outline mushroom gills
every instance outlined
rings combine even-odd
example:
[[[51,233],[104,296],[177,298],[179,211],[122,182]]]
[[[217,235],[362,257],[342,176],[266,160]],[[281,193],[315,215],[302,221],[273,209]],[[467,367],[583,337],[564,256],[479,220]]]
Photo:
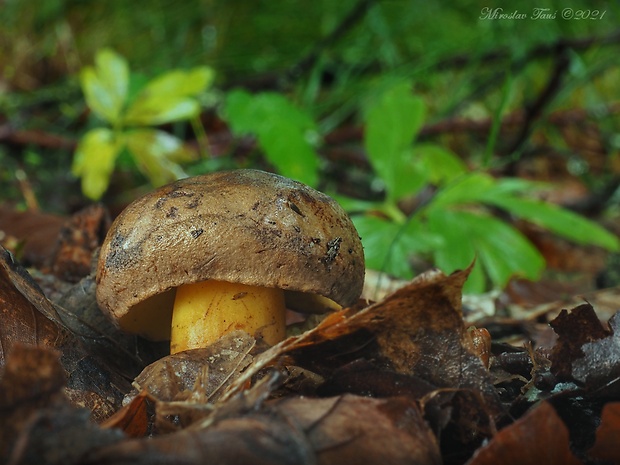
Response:
[[[298,291],[285,291],[285,298],[286,308],[287,308],[300,313],[313,314],[321,314],[341,310],[342,306],[330,299],[321,295]]]
[[[175,299],[175,288],[163,293],[154,295],[134,305],[129,312],[119,319],[118,323],[121,329],[126,332],[139,335],[147,339],[155,341],[170,341],[171,321],[173,304]]]
[[[170,351],[176,353],[189,349],[205,347],[232,330],[242,330],[256,337],[262,338],[272,346],[284,339],[286,330],[284,291],[280,289],[261,287],[215,280],[208,280],[180,286],[176,291],[172,319]]]

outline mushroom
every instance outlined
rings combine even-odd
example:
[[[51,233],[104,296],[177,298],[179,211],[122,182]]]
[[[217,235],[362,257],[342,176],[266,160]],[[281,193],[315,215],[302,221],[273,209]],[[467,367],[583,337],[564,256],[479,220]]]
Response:
[[[183,179],[158,189],[131,203],[114,221],[101,247],[97,271],[97,300],[100,307],[121,329],[155,340],[170,340],[171,353],[207,346],[229,331],[241,329],[274,345],[285,337],[285,309],[321,312],[355,303],[361,294],[364,277],[364,259],[361,241],[349,217],[332,198],[303,184],[272,173],[248,169],[220,172]]]

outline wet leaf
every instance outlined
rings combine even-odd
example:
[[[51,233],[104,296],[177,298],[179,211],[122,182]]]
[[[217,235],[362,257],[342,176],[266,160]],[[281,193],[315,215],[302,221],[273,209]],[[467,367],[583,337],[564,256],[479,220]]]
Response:
[[[170,434],[155,437],[148,441],[128,441],[114,445],[94,455],[96,464],[150,464],[169,463],[200,464],[204,463],[235,464],[243,463],[279,465],[290,464],[326,465],[338,463],[373,464],[384,462],[396,465],[415,463],[420,465],[441,463],[438,447],[432,433],[424,421],[418,406],[413,402],[402,398],[381,400],[348,395],[324,399],[313,399],[297,396],[270,402],[260,408],[232,412],[205,427],[192,427]]]
[[[147,399],[147,393],[141,393],[134,397],[130,402],[100,425],[104,428],[113,428],[122,430],[127,436],[136,438],[146,436],[149,430],[149,425]]]
[[[162,465],[170,463],[188,465],[216,464],[221,465],[246,464],[261,465],[313,465],[317,463],[310,445],[305,436],[293,422],[272,413],[251,412],[244,415],[223,419],[211,427],[199,430],[187,429],[146,440],[130,440],[93,452],[88,461],[83,462],[84,465]]]
[[[133,383],[135,388],[139,391],[146,391],[152,397],[160,401],[188,401],[203,402],[216,400],[219,393],[242,371],[251,363],[252,359],[249,353],[255,344],[254,338],[241,331],[232,331],[207,348],[191,350],[170,355],[163,358],[146,367]]]
[[[329,340],[360,331],[367,331],[372,334],[378,346],[379,354],[388,361],[395,372],[418,377],[436,386],[481,391],[493,408],[498,408],[496,397],[487,373],[479,359],[471,351],[461,312],[461,291],[463,283],[467,277],[468,271],[461,271],[445,277],[440,271],[419,276],[407,286],[398,290],[381,301],[362,310],[339,322],[331,322],[329,318],[301,343],[317,345],[321,340]]]
[[[18,343],[36,345],[53,348],[60,348],[67,344],[71,338],[70,334],[48,317],[54,314],[53,306],[45,298],[37,285],[26,271],[17,263],[6,249],[0,247],[0,368],[4,363],[7,355],[14,345]]]
[[[382,369],[369,361],[358,359],[335,370],[331,375],[318,389],[319,394],[323,396],[330,396],[347,393],[383,398],[405,396],[419,400],[438,388],[434,385],[414,375],[405,375],[386,369]]]
[[[242,331],[232,331],[207,348],[187,351],[169,355],[149,365],[138,375],[133,384],[135,392],[155,400],[156,422],[160,430],[168,430],[186,426],[210,414],[212,410],[211,404],[217,401],[225,388],[238,378],[240,373],[252,362],[251,351],[255,344],[255,339]],[[170,424],[170,416],[174,416],[174,426]]]
[[[455,402],[460,406],[477,405],[469,410],[476,411],[479,429],[487,433],[491,432],[493,419],[503,411],[489,375],[482,363],[471,351],[461,313],[461,289],[468,272],[464,271],[448,276],[435,272],[423,275],[379,302],[361,310],[349,309],[328,315],[316,328],[296,337],[290,338],[256,357],[254,362],[226,392],[224,399],[242,390],[255,374],[268,365],[285,363],[302,367],[317,373],[326,379],[326,388],[335,388],[343,379],[364,381],[360,385],[349,385],[350,392],[395,393],[396,388],[390,391],[377,378],[387,376],[385,371],[391,372],[392,379],[398,379],[402,387],[400,393],[427,392],[421,387],[424,382],[427,388],[462,393]],[[358,377],[355,368],[347,373],[343,368],[357,359],[368,360],[370,364],[362,365],[368,374],[373,373],[375,380]],[[442,398],[441,403],[446,405],[446,400]]]
[[[29,266],[41,266],[47,262],[55,246],[55,241],[65,220],[63,217],[40,212],[29,211],[18,211],[8,206],[0,206],[0,236],[4,236],[0,244],[9,250],[23,263]],[[13,245],[7,243],[12,241]]]
[[[599,460],[606,461],[610,463],[620,463],[620,449],[618,446],[618,439],[620,436],[620,403],[614,402],[606,405],[603,410],[601,419],[601,423],[596,433],[596,441],[594,445],[588,452],[590,456]]]
[[[574,361],[583,357],[584,353],[582,347],[586,343],[606,337],[609,333],[602,325],[591,305],[586,303],[572,309],[570,313],[566,310],[562,310],[556,318],[549,323],[558,336],[558,340],[554,346],[550,358],[552,364],[551,371],[558,379],[563,380],[571,379]]]
[[[101,204],[95,204],[87,207],[75,213],[68,219],[60,230],[54,251],[50,255],[50,267],[55,276],[67,282],[76,282],[90,274],[93,254],[101,244],[110,224],[109,212]]]
[[[395,465],[400,464],[440,464],[441,460],[436,439],[422,417],[422,413],[416,403],[404,398],[374,399],[349,395],[322,399],[310,399],[302,397],[291,397],[278,401],[275,405],[285,418],[290,418],[303,430],[317,456],[317,464],[370,464],[387,463]]]
[[[574,360],[572,374],[575,379],[584,384],[591,394],[606,397],[617,397],[620,393],[620,313],[615,313],[608,322],[612,333],[603,338],[585,343],[582,348],[585,357]]]
[[[507,465],[542,464],[549,465],[576,465],[583,464],[571,453],[568,430],[551,405],[544,402],[521,418],[499,432],[489,443],[478,450],[467,465],[494,465],[498,464]]]
[[[102,431],[90,420],[90,410],[74,408],[64,394],[65,371],[59,360],[60,356],[58,352],[49,349],[16,344],[12,349],[6,361],[0,383],[0,414],[2,418],[0,425],[0,462],[14,465],[25,464],[48,464],[69,465],[80,462],[81,458],[92,449],[118,441],[122,437],[118,431]]]
[[[92,408],[94,417],[99,420],[109,417],[119,407],[123,394],[129,389],[129,383],[120,371],[111,369],[105,358],[97,357],[87,350],[80,339],[64,323],[75,317],[59,307],[55,307],[45,296],[31,277],[12,257],[5,249],[0,248],[0,369],[3,365],[7,355],[16,344],[27,344],[56,349],[61,353],[61,362],[68,379],[67,390],[74,404]],[[101,334],[89,328],[95,335],[93,341],[99,345]]]

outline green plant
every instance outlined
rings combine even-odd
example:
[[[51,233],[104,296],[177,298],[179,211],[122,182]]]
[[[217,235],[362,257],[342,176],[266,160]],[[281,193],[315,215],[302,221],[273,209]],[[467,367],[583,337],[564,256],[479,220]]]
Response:
[[[312,186],[317,186],[318,180],[319,158],[314,148],[314,143],[318,136],[315,123],[311,116],[291,103],[287,98],[280,94],[267,92],[254,95],[242,90],[235,90],[228,93],[225,98],[224,113],[233,133],[238,136],[254,134],[267,159],[275,166],[282,175],[298,180]]]
[[[369,105],[366,114],[364,143],[370,163],[385,187],[385,199],[381,202],[342,201],[349,210],[357,212],[353,218],[364,242],[368,266],[404,278],[412,274],[407,258],[413,253],[429,254],[434,264],[446,272],[466,267],[476,258],[477,262],[465,288],[472,292],[482,292],[487,286],[487,276],[495,287],[503,287],[515,274],[536,280],[544,266],[544,259],[534,246],[515,228],[494,214],[492,209],[500,209],[514,216],[539,225],[559,235],[577,242],[597,245],[613,251],[620,249],[618,238],[596,224],[574,213],[536,199],[530,194],[545,187],[538,183],[519,179],[496,179],[484,172],[471,171],[453,154],[440,146],[414,142],[425,118],[425,103],[411,92],[410,83],[401,83],[386,90]],[[436,190],[429,200],[407,216],[398,206],[404,198],[417,196],[430,185]]]
[[[439,145],[416,142],[417,136],[425,120],[426,107],[422,99],[412,93],[410,82],[391,85],[372,100],[366,110],[364,145],[374,172],[384,186],[385,195],[383,201],[375,202],[345,198],[338,199],[351,214],[364,243],[367,266],[403,278],[411,277],[413,272],[408,260],[414,253],[430,256],[432,262],[447,273],[467,267],[475,258],[476,262],[466,286],[468,292],[481,292],[491,285],[502,288],[515,275],[536,279],[545,266],[543,257],[527,238],[514,227],[494,213],[498,209],[535,224],[576,242],[596,245],[612,250],[620,250],[619,239],[593,222],[569,211],[537,199],[533,194],[545,188],[544,184],[518,179],[496,179],[486,172],[470,170],[459,157]],[[308,134],[317,130],[311,117],[278,94],[268,93],[251,95],[243,91],[233,91],[226,96],[225,113],[234,133],[238,135],[255,134],[266,156],[282,174],[314,185],[318,177],[319,160]],[[433,192],[429,199],[408,215],[399,207],[406,198],[419,198],[425,189]]]
[[[81,138],[74,157],[72,173],[82,179],[82,189],[85,195],[92,199],[99,199],[106,190],[119,155],[126,150],[142,173],[155,185],[161,185],[185,175],[180,163],[193,157],[184,145],[180,139],[169,133],[154,127],[164,124],[197,118],[200,112],[200,105],[197,97],[204,92],[213,80],[213,71],[207,67],[198,67],[188,71],[172,70],[139,86],[136,78],[130,74],[129,66],[123,57],[108,49],[104,49],[97,53],[94,67],[85,67],[80,74],[80,83],[88,105],[96,116],[107,123],[109,127],[97,127],[90,130]],[[129,91],[134,87],[140,87],[134,92]]]

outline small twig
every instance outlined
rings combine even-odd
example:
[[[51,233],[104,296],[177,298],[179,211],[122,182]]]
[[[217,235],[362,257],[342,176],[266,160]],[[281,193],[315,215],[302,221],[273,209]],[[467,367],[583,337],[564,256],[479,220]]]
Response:
[[[18,146],[33,145],[45,148],[75,150],[77,144],[75,140],[38,130],[16,130],[8,125],[0,126],[0,142],[4,142]]]
[[[602,37],[589,37],[573,39],[562,38],[553,43],[547,44],[542,44],[533,48],[521,62],[527,63],[533,60],[541,59],[556,54],[558,49],[586,50],[595,45],[599,45],[603,46],[617,44],[620,40],[620,29]],[[468,66],[473,63],[482,64],[490,64],[507,59],[511,59],[511,54],[510,50],[493,50],[479,57],[472,57],[471,55],[465,54],[452,56],[438,62],[435,67],[440,70],[445,69],[460,69]]]
[[[484,134],[488,132],[492,126],[493,122],[492,118],[478,119],[471,119],[460,117],[454,117],[428,124],[420,130],[419,137],[424,138],[455,133],[471,133]],[[551,124],[561,127],[573,124],[579,124],[590,119],[620,114],[620,103],[613,103],[603,109],[597,109],[596,114],[583,109],[562,110],[551,114],[548,119]],[[339,145],[361,140],[363,136],[363,126],[344,126],[334,130],[325,136],[326,145]],[[523,110],[517,110],[508,114],[502,119],[501,130],[513,130],[523,125],[526,118]]]
[[[520,152],[523,147],[529,138],[534,124],[542,114],[544,110],[553,100],[558,93],[562,86],[562,81],[568,69],[570,62],[568,54],[568,49],[563,45],[559,45],[556,50],[556,57],[554,67],[550,77],[546,85],[535,100],[530,104],[525,106],[525,119],[520,131],[512,144],[506,152],[512,154]],[[514,174],[517,160],[512,160],[506,167],[507,174]]]
[[[589,37],[577,39],[570,39],[560,38],[555,43],[539,45],[533,48],[521,59],[510,62],[509,68],[512,75],[516,75],[529,64],[534,61],[549,57],[550,55],[557,54],[557,50],[586,50],[595,45],[603,46],[616,45],[620,42],[620,29],[606,36],[600,37]],[[451,107],[445,110],[444,114],[454,114],[469,102],[474,101],[486,94],[492,89],[504,82],[505,71],[501,70],[484,79],[464,98]],[[483,63],[488,64],[498,61],[511,59],[510,50],[495,50],[484,55],[477,60],[469,55],[461,55],[456,60],[453,56],[437,65],[437,69],[446,69],[463,67],[467,64],[471,65],[475,63],[479,64]]]
[[[24,198],[27,207],[29,211],[35,212],[39,211],[39,204],[35,193],[30,182],[26,173],[22,168],[18,168],[15,173],[15,176],[18,182],[20,190]]]
[[[620,188],[620,176],[614,175],[601,186],[597,188],[593,188],[592,192],[588,195],[573,202],[564,205],[564,207],[568,208],[572,211],[585,215],[597,216],[604,210]]]
[[[239,81],[232,81],[225,84],[223,88],[242,87],[255,91],[270,89],[279,89],[284,78],[295,79],[301,75],[299,69],[304,72],[311,69],[323,50],[331,45],[349,30],[362,15],[374,2],[367,0],[361,0],[351,12],[332,33],[316,44],[312,50],[296,64],[283,73],[277,70],[271,71]],[[581,51],[586,50],[595,45],[602,46],[617,45],[620,41],[620,29],[605,36],[599,37],[588,37],[572,39],[560,38],[555,43],[537,45],[523,59],[512,62],[511,67],[513,73],[517,72],[530,62],[545,58],[555,53],[558,47]],[[500,49],[490,51],[478,57],[467,54],[460,54],[445,58],[430,66],[428,72],[434,70],[457,70],[474,65],[488,65],[512,59],[511,51],[507,49]],[[502,73],[495,74],[476,88],[465,101],[469,101],[501,82]],[[383,68],[375,62],[361,63],[357,68],[358,74],[380,72]],[[420,57],[410,57],[408,61],[413,62],[420,60]]]

